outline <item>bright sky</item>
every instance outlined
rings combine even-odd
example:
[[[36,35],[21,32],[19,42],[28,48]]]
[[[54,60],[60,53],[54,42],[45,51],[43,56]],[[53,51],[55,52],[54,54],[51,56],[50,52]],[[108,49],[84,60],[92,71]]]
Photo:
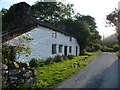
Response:
[[[115,33],[115,27],[105,27],[106,23],[105,24],[106,20],[106,15],[107,15],[112,12],[115,8],[118,8],[118,3],[120,0],[58,0],[61,1],[66,1],[64,2],[74,4],[74,8],[76,12],[78,12],[83,15],[90,15],[95,18],[98,28],[96,29],[99,31],[100,35],[104,35],[102,34],[105,33],[103,34],[107,36],[114,33]],[[7,8],[7,9],[12,5],[16,3],[24,1],[25,2],[31,5],[35,3],[33,2],[39,1],[37,0],[0,0],[0,8]]]

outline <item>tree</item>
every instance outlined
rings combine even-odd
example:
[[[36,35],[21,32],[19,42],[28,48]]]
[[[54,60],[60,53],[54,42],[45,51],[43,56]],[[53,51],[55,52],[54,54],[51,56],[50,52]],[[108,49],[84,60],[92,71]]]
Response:
[[[20,58],[20,56],[23,52],[26,57],[27,57],[31,54],[30,47],[26,44],[29,44],[30,41],[34,39],[32,38],[28,35],[26,36],[22,36],[18,38],[16,42],[15,41],[13,45],[8,45],[10,42],[9,41],[5,43],[3,43],[2,48],[2,56],[3,54],[2,58],[5,64],[10,63],[10,61],[14,61],[13,62]]]
[[[80,54],[84,54],[84,50],[89,43],[90,39],[89,41],[90,34],[89,30],[90,31],[88,27],[88,24],[84,22],[79,21],[70,19],[65,19],[61,21],[57,24],[57,27],[60,28],[61,26],[62,29],[64,31],[69,33],[74,36],[77,40],[80,46]],[[62,28],[62,27],[64,26],[64,28]]]
[[[51,23],[49,24],[54,24],[59,21],[65,18],[71,18],[71,17],[74,12],[73,8],[72,10],[73,4],[68,4],[66,5],[60,2],[38,2],[40,1],[37,2],[33,5],[31,7],[31,15],[35,17],[35,18],[39,18],[41,21]]]
[[[94,18],[88,15],[87,16],[83,15],[81,15],[78,13],[74,16],[76,20],[87,23],[88,25],[88,27],[90,31],[89,30],[90,34],[90,39],[89,37],[90,42],[89,43],[89,47],[91,48],[95,45],[93,44],[100,43],[101,36],[100,36],[98,31],[96,30],[97,28],[96,23]]]
[[[120,47],[120,10],[116,9],[115,10],[108,15],[107,15],[106,19],[110,22],[107,23],[114,25],[116,27],[116,31],[118,35],[118,42]]]

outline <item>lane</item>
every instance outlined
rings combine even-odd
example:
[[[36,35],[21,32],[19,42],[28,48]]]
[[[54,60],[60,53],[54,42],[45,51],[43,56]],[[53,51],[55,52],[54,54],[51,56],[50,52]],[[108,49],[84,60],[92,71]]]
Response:
[[[67,80],[66,80],[58,85],[56,88],[118,88],[118,60],[117,56],[113,53],[107,52],[102,52],[101,54],[97,56],[97,58],[90,63],[90,64],[80,71]]]

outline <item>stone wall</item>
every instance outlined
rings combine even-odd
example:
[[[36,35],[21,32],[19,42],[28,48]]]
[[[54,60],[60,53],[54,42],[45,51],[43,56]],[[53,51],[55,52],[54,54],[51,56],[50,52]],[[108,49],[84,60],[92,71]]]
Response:
[[[29,83],[27,84],[31,83],[35,83],[37,79],[36,77],[36,73],[33,68],[29,67],[29,64],[25,63],[19,63],[13,62],[8,65],[5,65],[4,63],[3,68],[4,68],[3,73],[4,76],[3,77],[4,82],[3,80],[3,89],[17,88],[17,86],[23,83]]]

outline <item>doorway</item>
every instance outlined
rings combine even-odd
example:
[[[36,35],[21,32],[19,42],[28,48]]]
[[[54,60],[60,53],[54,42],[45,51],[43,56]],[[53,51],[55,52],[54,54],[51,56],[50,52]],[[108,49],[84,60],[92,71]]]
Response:
[[[67,46],[64,46],[64,54],[66,57],[67,53]]]

